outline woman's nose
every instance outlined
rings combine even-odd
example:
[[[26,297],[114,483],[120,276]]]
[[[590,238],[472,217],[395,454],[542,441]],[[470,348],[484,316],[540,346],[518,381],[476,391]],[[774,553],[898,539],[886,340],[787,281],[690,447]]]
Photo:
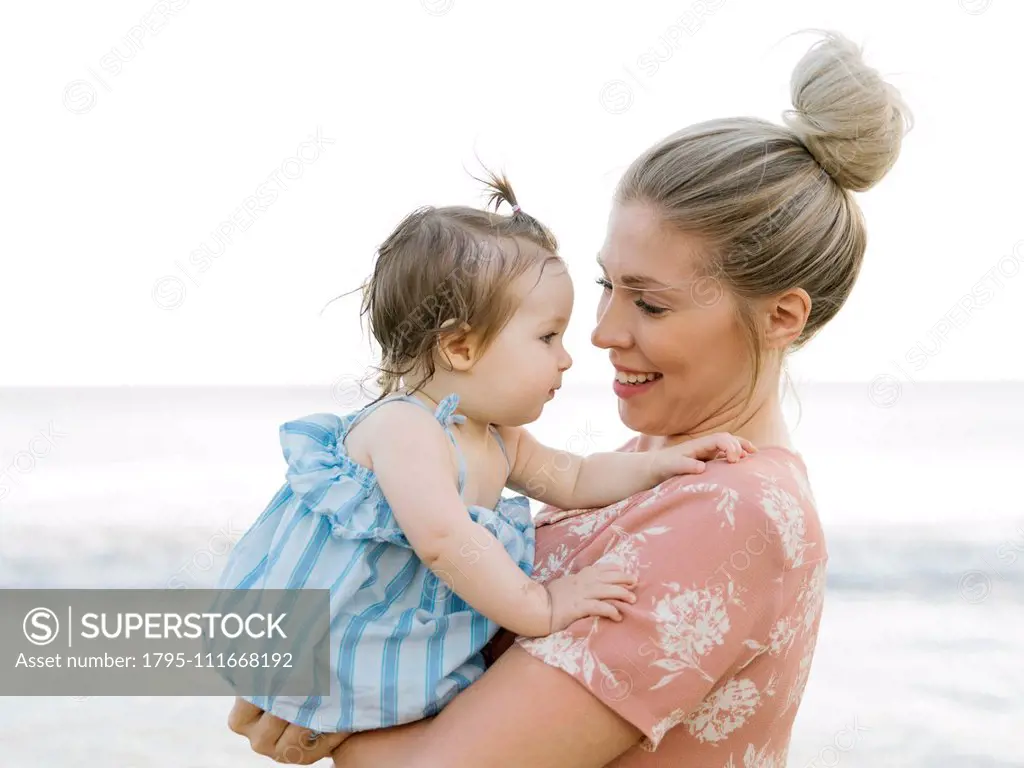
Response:
[[[610,298],[606,298],[599,304],[596,324],[591,336],[592,345],[602,349],[623,348],[630,346],[632,342],[630,332],[620,315],[620,311],[616,307],[617,302]]]

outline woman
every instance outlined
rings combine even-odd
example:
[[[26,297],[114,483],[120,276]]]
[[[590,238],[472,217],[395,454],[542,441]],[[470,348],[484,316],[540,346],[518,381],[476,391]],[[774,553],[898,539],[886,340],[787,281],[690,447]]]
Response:
[[[622,623],[589,618],[549,637],[494,643],[496,660],[483,677],[432,720],[352,736],[332,755],[337,766],[561,766],[780,768],[785,765],[792,725],[807,681],[820,619],[827,551],[803,462],[792,447],[779,402],[784,357],[818,332],[844,304],[857,278],[866,244],[865,224],[850,192],[867,190],[884,176],[897,157],[910,116],[898,93],[862,62],[859,50],[843,37],[829,33],[803,56],[792,77],[793,110],[785,115],[786,128],[752,118],[718,120],[690,127],[666,138],[634,160],[618,187],[600,260],[602,296],[592,342],[610,353],[622,422],[640,434],[620,450],[644,451],[720,430],[750,439],[760,450],[740,463],[711,462],[701,476],[682,476],[609,507],[581,513],[544,509],[537,520],[537,576],[546,581],[604,558],[635,571],[637,602],[621,605]],[[313,762],[335,746],[330,735],[310,744],[300,730],[239,701],[229,719],[232,729],[249,737],[256,751],[290,762]]]

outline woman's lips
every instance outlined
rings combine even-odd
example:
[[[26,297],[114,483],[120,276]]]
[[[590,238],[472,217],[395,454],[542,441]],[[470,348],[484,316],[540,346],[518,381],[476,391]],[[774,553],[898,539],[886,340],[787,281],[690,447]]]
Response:
[[[613,382],[613,390],[619,398],[626,399],[640,395],[648,391],[660,381],[664,377],[660,374],[655,374],[653,379],[650,379],[642,383],[627,383],[620,381],[617,377]],[[621,373],[634,374],[639,374],[642,372],[633,372],[622,369],[616,369]]]

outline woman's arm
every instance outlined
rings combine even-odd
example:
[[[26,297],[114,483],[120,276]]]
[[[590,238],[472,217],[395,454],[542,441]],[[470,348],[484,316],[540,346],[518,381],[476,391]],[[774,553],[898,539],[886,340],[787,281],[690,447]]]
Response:
[[[655,486],[675,475],[697,473],[703,470],[705,462],[723,452],[729,461],[738,461],[745,453],[757,450],[749,441],[724,433],[717,433],[659,450],[633,453],[619,452],[601,452],[584,457],[565,451],[560,451],[540,443],[524,428],[501,428],[501,434],[514,460],[508,483],[510,488],[559,509],[586,509],[608,505]]]
[[[491,768],[600,768],[637,743],[642,733],[622,719],[585,688],[563,672],[536,659],[517,647],[511,648],[481,678],[446,707],[435,719],[397,728],[362,733],[349,737],[333,755],[337,768],[384,768],[389,766],[415,768],[477,768],[482,765]]]
[[[236,698],[228,719],[229,729],[249,739],[253,751],[282,763],[297,765],[309,765],[328,757],[349,734],[326,733],[318,735],[309,730],[292,724],[261,709],[241,698]],[[424,720],[358,736],[362,740],[371,734],[379,742],[386,733],[388,741],[382,747],[391,751],[396,760],[404,750],[415,748],[422,730],[431,721]],[[483,651],[486,664],[490,667],[515,643],[515,634],[501,629]],[[369,743],[365,748],[382,748]],[[359,746],[357,751],[362,751],[365,747]]]
[[[639,742],[642,733],[608,708],[592,693],[563,672],[513,647],[468,689],[455,698],[437,717],[391,728],[362,732],[348,736],[332,754],[336,768],[477,768],[482,765],[491,768],[600,768]],[[312,746],[305,740],[309,732],[267,714],[239,699],[228,722],[232,730],[247,737],[255,751],[283,763],[309,765],[326,756],[338,737],[328,733]]]

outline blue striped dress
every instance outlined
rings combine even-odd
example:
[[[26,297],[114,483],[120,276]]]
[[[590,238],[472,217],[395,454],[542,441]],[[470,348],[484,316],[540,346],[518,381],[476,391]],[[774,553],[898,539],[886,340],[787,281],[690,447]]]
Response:
[[[420,399],[396,394],[344,416],[317,414],[282,425],[280,438],[287,466],[286,483],[232,551],[217,586],[223,589],[330,589],[330,696],[245,696],[249,702],[283,719],[319,732],[356,731],[391,726],[434,715],[485,671],[480,651],[499,629],[445,586],[419,559],[399,527],[372,471],[348,457],[344,438],[370,411],[400,399],[430,410]],[[526,574],[532,574],[535,540],[528,499],[518,496],[501,499],[493,509],[468,504],[468,515],[491,531]],[[459,398],[452,393],[432,412],[458,453],[460,496],[465,486],[465,464],[451,427],[465,418],[455,413]],[[491,431],[505,453],[499,434]]]

